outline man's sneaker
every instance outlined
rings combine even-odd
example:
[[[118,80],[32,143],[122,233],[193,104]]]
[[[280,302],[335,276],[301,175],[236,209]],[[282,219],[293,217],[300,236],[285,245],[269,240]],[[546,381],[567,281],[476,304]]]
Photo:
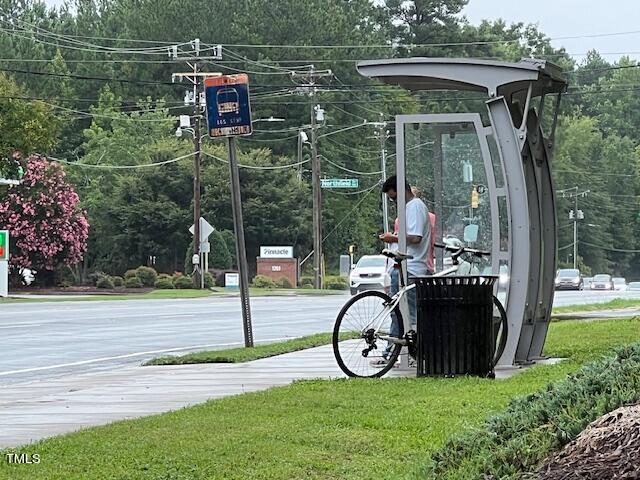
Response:
[[[388,359],[384,357],[382,357],[375,360],[370,361],[370,365],[376,368],[384,368],[388,363]]]

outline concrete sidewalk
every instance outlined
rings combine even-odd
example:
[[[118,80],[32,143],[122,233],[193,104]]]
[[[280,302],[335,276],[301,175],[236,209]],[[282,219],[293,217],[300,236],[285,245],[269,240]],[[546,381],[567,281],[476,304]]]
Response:
[[[171,366],[128,367],[110,371],[70,376],[49,380],[3,386],[0,401],[0,448],[14,447],[52,436],[117,421],[170,411],[216,398],[256,391],[289,384],[295,380],[340,378],[345,376],[336,365],[331,344],[310,349],[240,364],[206,364]],[[496,378],[506,378],[522,370],[517,368],[497,368]],[[392,369],[387,376],[415,376],[415,369]]]

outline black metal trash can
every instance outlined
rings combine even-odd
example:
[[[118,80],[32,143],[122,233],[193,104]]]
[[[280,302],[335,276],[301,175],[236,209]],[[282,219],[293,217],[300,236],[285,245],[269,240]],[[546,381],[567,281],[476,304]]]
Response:
[[[476,276],[424,277],[415,279],[417,294],[417,376],[449,376],[469,374],[486,377],[493,375],[493,358],[495,350],[495,335],[493,323],[493,285],[498,277],[491,275]]]

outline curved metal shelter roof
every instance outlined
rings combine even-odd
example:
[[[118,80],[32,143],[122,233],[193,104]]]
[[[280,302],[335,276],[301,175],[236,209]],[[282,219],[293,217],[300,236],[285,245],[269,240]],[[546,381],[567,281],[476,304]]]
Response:
[[[491,97],[502,96],[510,98],[515,94],[526,92],[530,84],[534,85],[531,96],[535,97],[550,93],[563,93],[567,85],[567,80],[558,66],[544,60],[532,59],[524,59],[517,63],[511,63],[489,60],[457,58],[437,58],[415,57],[413,58],[369,60],[357,63],[357,70],[364,76],[374,78],[391,85],[397,85],[409,90],[461,90],[485,92]]]

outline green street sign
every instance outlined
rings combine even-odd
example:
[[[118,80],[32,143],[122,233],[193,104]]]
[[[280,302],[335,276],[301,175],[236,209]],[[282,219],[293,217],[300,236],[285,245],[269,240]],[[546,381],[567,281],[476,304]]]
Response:
[[[321,188],[358,188],[359,184],[359,179],[321,179]]]
[[[0,261],[7,261],[9,257],[9,232],[6,230],[0,230]]]

